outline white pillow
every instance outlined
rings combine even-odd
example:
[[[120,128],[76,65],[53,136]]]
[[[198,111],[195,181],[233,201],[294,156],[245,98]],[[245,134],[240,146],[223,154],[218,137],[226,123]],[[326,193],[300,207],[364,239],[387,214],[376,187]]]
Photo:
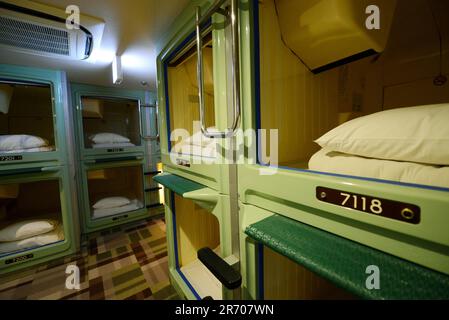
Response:
[[[108,197],[110,198],[105,198],[99,201],[93,205],[94,210],[95,209],[105,209],[121,207],[130,204],[131,201],[127,198],[123,197]]]
[[[40,137],[28,135],[0,135],[0,151],[10,151],[22,149],[27,149],[38,148],[48,146],[48,141]]]
[[[25,239],[17,241],[11,242],[6,242],[0,243],[0,254],[4,254],[13,253],[16,251],[23,250],[46,245],[54,243],[60,241],[64,240],[64,231],[61,225],[54,230],[50,232]]]
[[[99,133],[93,135],[89,137],[93,142],[97,144],[112,143],[127,143],[131,140],[127,138],[117,134],[111,133]]]
[[[320,146],[329,150],[350,154],[373,158],[413,162],[438,165],[449,165],[449,104],[441,104],[415,107],[394,109],[373,114],[352,120],[328,132],[316,141]]]
[[[56,221],[50,220],[27,220],[10,225],[7,227],[0,230],[0,242],[12,242],[22,240],[49,232],[55,229],[58,224]]]

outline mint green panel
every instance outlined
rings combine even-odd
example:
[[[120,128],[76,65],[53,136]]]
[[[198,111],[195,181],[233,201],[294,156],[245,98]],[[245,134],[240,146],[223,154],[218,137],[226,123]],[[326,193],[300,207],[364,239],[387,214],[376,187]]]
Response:
[[[107,159],[87,160],[81,163],[79,172],[80,196],[80,212],[83,229],[83,233],[89,233],[140,220],[150,217],[151,209],[147,207],[145,192],[147,187],[144,176],[144,165],[143,156],[130,156],[128,157],[117,158],[113,160]],[[91,190],[89,190],[89,172],[95,172],[97,176],[92,177],[93,182],[97,179],[106,181],[109,174],[113,176],[123,174],[123,170],[140,170],[133,173],[142,177],[141,181],[135,181],[136,184],[131,186],[135,189],[135,194],[133,194],[140,203],[137,209],[133,208],[126,212],[120,212],[102,217],[94,218],[91,213],[93,209],[92,205],[94,198],[91,199]],[[114,183],[109,190],[104,183],[101,192],[108,196],[127,196],[116,192]],[[117,173],[114,169],[121,171],[121,173]],[[98,194],[98,186],[95,194]],[[119,192],[124,192],[121,188]],[[110,195],[107,193],[114,193]]]
[[[61,211],[60,216],[63,227],[64,235],[64,240],[45,246],[31,249],[0,257],[0,275],[30,267],[53,260],[58,259],[76,252],[76,245],[73,239],[75,239],[73,221],[73,216],[71,198],[72,200],[69,179],[69,175],[67,167],[63,166],[54,166],[50,167],[39,163],[34,163],[27,168],[21,173],[19,168],[13,171],[1,171],[0,176],[1,184],[8,184],[31,183],[54,181],[59,184],[59,195]]]
[[[71,84],[72,98],[72,103],[75,110],[76,132],[77,130],[76,143],[79,148],[79,155],[81,159],[91,159],[99,156],[106,157],[116,157],[120,154],[143,154],[145,151],[144,141],[140,139],[139,143],[132,147],[118,148],[102,148],[98,149],[88,148],[85,145],[83,122],[83,109],[81,101],[82,97],[99,97],[109,99],[126,99],[138,101],[139,107],[139,123],[134,125],[139,127],[140,134],[143,135],[147,130],[147,124],[145,120],[145,115],[146,109],[144,106],[152,102],[148,101],[145,91],[141,90],[127,90],[73,83]]]
[[[229,194],[229,165],[214,161],[217,159],[202,157],[198,155],[176,154],[171,157],[169,147],[171,134],[174,128],[169,128],[170,124],[168,113],[170,103],[167,90],[168,73],[167,66],[168,62],[177,52],[194,39],[195,25],[195,10],[198,5],[204,14],[214,1],[208,0],[192,1],[189,5],[176,20],[167,37],[163,39],[159,45],[160,53],[157,59],[158,76],[158,100],[161,141],[161,156],[165,172],[169,172],[197,182],[225,194]],[[225,35],[224,18],[216,13],[212,19],[213,73],[214,96],[215,125],[220,131],[228,128],[228,85],[227,78],[229,73],[226,52],[228,44]],[[219,153],[224,153],[224,149],[229,149],[229,139],[217,139]]]
[[[171,174],[162,174],[155,177],[154,176],[154,180],[169,189],[181,196],[183,196],[185,193],[206,188],[202,185],[190,180]]]
[[[257,143],[249,138],[244,141],[248,152],[245,159],[245,164],[241,164],[238,169],[238,188],[241,202],[279,213],[285,216],[396,256],[442,273],[449,274],[449,232],[447,232],[449,203],[449,191],[442,188],[430,188],[378,180],[328,174],[302,170],[292,170],[284,168],[270,168],[256,164],[256,149],[250,147]],[[244,130],[257,128],[256,95],[256,64],[254,60],[256,37],[254,10],[253,6],[256,1],[244,0],[245,5],[241,5],[241,51],[243,88],[248,88],[242,92],[243,110],[243,126]],[[381,215],[370,214],[321,201],[317,197],[317,187],[326,187],[346,193],[351,193],[381,199],[385,199],[418,206],[421,212],[421,220],[419,224],[413,224],[387,218]]]
[[[449,276],[434,271],[384,253],[357,243],[279,215],[275,215],[248,226],[245,233],[257,241],[336,284],[360,297],[370,299],[449,299]],[[381,285],[379,290],[370,290],[366,288],[366,280],[368,276],[366,272],[368,266],[376,266],[380,269]]]
[[[58,71],[47,70],[25,67],[0,64],[0,79],[6,81],[47,85],[50,87],[52,99],[52,123],[54,131],[54,140],[56,151],[9,154],[0,163],[0,170],[7,170],[17,165],[35,162],[47,162],[48,165],[58,165],[67,163],[67,148],[65,136],[65,118],[67,110],[65,103],[67,93],[63,91],[62,83],[65,81],[65,74]],[[10,156],[17,156],[15,158]]]
[[[258,175],[258,168],[241,167],[239,171],[239,181],[240,193],[242,202],[252,204],[274,212],[279,212],[288,217],[336,234],[436,270],[449,274],[449,233],[447,233],[449,200],[448,192],[427,190],[417,188],[373,182],[347,178],[341,178],[305,172],[295,172],[279,169],[278,173],[271,176]],[[369,196],[379,199],[393,200],[418,206],[421,211],[421,220],[419,224],[413,224],[351,209],[320,201],[317,197],[317,187],[326,187],[343,192]]]
[[[247,235],[245,231],[249,226],[273,215],[274,213],[254,206],[242,204],[240,201],[239,206],[240,210],[239,215],[239,223],[240,227],[239,229],[240,251],[240,270],[242,277],[242,298],[245,300],[251,300],[260,299],[259,293],[260,289],[259,273],[260,269],[258,266],[258,252],[260,245],[252,238]]]
[[[219,235],[221,257],[226,257],[232,254],[231,240],[230,219],[229,213],[230,209],[230,200],[229,196],[219,194],[216,190],[201,186],[193,182],[188,182],[169,175],[169,178],[160,175],[158,181],[166,183],[165,194],[165,218],[167,229],[167,239],[170,279],[172,284],[180,296],[189,299],[195,299],[204,298],[198,296],[197,290],[201,291],[201,287],[199,288],[190,282],[189,277],[184,274],[179,263],[179,249],[182,244],[176,232],[176,215],[182,215],[185,208],[175,208],[175,192],[169,189],[175,185],[171,184],[175,181],[180,181],[181,188],[173,187],[181,194],[183,198],[191,201],[198,206],[214,216],[218,219],[220,236]],[[199,234],[189,234],[189,228],[185,229],[178,225],[183,235],[190,239],[196,239]],[[210,234],[212,231],[200,222],[191,221],[190,224],[199,226],[203,228],[202,234]],[[223,289],[223,299],[228,298],[230,293],[225,289]],[[190,218],[196,219],[196,214]],[[197,283],[196,285],[202,285]]]

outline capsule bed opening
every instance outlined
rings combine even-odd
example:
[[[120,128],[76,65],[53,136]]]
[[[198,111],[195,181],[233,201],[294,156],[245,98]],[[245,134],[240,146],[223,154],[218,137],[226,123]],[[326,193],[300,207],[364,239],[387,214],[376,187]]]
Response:
[[[357,298],[347,291],[336,286],[332,283],[309,270],[274,251],[267,247],[263,246],[263,256],[263,290],[262,294],[264,300],[353,300]]]
[[[110,168],[94,169],[88,170],[87,174],[88,194],[91,213],[91,218],[94,220],[107,218],[122,214],[130,213],[144,208],[144,195],[142,167],[138,165],[133,166],[129,166]]]
[[[4,80],[0,79],[0,154],[5,155],[42,152],[49,152],[55,150],[55,118],[53,108],[52,90],[50,85],[44,84]]]
[[[64,230],[61,207],[60,188],[59,180],[46,180],[27,182],[19,181],[12,183],[0,183],[0,258],[22,252],[57,243],[64,240]]]
[[[217,255],[221,256],[220,249],[220,225],[218,219],[212,213],[189,200],[175,194],[174,198],[176,231],[175,229],[177,250],[175,250],[178,271],[183,274],[189,285],[193,287],[200,299],[210,296],[215,300],[222,300],[222,285],[219,280],[215,277],[197,257],[197,252],[201,249],[207,247],[213,250]]]
[[[86,96],[81,96],[82,116],[82,124],[84,147],[90,149],[126,148],[140,146],[141,144],[140,101],[121,98]]]
[[[145,174],[145,184],[147,188],[146,193],[146,197],[147,203],[150,207],[154,207],[161,206],[162,210],[165,202],[164,188],[152,178],[162,172],[162,163],[158,163],[155,167],[156,167],[157,171],[151,172]]]
[[[340,66],[334,65],[315,74],[311,72],[314,60],[336,54],[331,51],[315,52],[313,58],[308,56],[308,50],[333,40],[330,34],[328,38],[314,38],[313,32],[325,32],[317,26],[323,19],[332,18],[333,12],[319,11],[318,1],[305,3],[281,0],[253,1],[257,9],[259,23],[254,35],[259,43],[259,54],[254,57],[260,72],[260,82],[255,94],[261,99],[256,112],[258,128],[267,129],[267,136],[261,136],[261,146],[258,151],[259,163],[268,165],[274,148],[270,146],[270,129],[278,129],[278,165],[283,168],[304,170],[391,181],[436,187],[449,188],[449,155],[444,140],[448,133],[443,119],[449,118],[449,83],[437,84],[437,74],[449,76],[449,65],[440,61],[449,61],[448,47],[443,42],[441,53],[438,34],[442,33],[443,41],[448,38],[449,12],[448,2],[439,1],[396,1],[396,8],[383,15],[384,28],[391,24],[390,32],[384,35],[385,47],[375,54],[353,60]],[[343,49],[337,45],[336,52]],[[418,17],[414,12],[423,12]],[[341,42],[346,40],[341,34]]]
[[[197,55],[195,43],[192,42],[184,47],[179,49],[177,54],[170,60],[166,63],[167,75],[167,92],[168,116],[167,120],[168,126],[168,135],[169,139],[173,131],[177,129],[185,130],[183,135],[178,135],[176,141],[171,141],[171,151],[182,154],[191,155],[197,155],[209,157],[215,157],[214,140],[205,137],[201,132],[199,107],[198,88],[197,65],[198,55]],[[213,60],[212,32],[209,32],[204,38],[203,55],[203,60],[204,71],[203,73],[204,81],[205,127],[212,131],[215,126],[216,121],[215,114]]]

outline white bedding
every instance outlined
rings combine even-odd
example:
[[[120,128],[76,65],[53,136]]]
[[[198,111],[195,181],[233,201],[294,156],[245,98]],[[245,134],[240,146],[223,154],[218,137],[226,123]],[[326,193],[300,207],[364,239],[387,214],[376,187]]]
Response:
[[[112,148],[129,147],[135,147],[135,144],[133,144],[129,142],[125,142],[123,143],[106,143],[94,144],[93,143],[92,148],[96,149],[107,148]]]
[[[50,244],[60,241],[64,240],[64,233],[62,225],[58,225],[53,231],[43,234],[25,239],[19,241],[11,242],[0,242],[0,255],[11,254],[15,252],[27,249],[30,249]]]
[[[201,146],[186,144],[178,144],[173,147],[172,151],[173,153],[177,153],[185,155],[192,155],[212,158],[216,158],[217,156],[217,152],[216,143],[205,146]]]
[[[201,131],[200,131],[185,139],[177,144],[173,147],[172,152],[181,154],[186,155],[192,155],[213,158],[217,158],[217,140],[212,138],[208,138],[203,135]],[[213,132],[217,130],[213,128],[208,128],[209,132]]]
[[[144,206],[143,205],[142,203],[136,199],[132,200],[130,204],[123,206],[113,208],[101,209],[94,209],[93,212],[92,217],[93,219],[97,219],[115,215],[140,209]]]
[[[48,147],[31,148],[27,149],[20,149],[5,151],[0,151],[0,153],[7,154],[27,153],[40,152],[50,152],[55,150],[55,147],[51,146],[46,146]]]
[[[420,164],[416,163],[374,159],[361,157],[322,149],[313,156],[309,162],[309,170],[357,176],[417,184],[449,188],[449,166],[437,166]]]
[[[130,139],[126,137],[122,136],[118,134],[106,132],[107,133],[99,133],[89,136],[89,139],[94,142],[93,143],[97,144],[114,143],[129,143]]]
[[[43,147],[49,147],[49,142],[45,139],[37,136],[29,135],[0,135],[0,152],[4,153],[7,152],[12,153],[23,152],[23,150],[39,149]],[[27,152],[33,152],[32,150]]]
[[[32,220],[25,220],[17,222],[10,224],[3,228],[0,228],[0,242],[14,242],[37,236],[43,234],[53,231],[58,226],[58,222],[54,220],[44,219],[34,219]]]

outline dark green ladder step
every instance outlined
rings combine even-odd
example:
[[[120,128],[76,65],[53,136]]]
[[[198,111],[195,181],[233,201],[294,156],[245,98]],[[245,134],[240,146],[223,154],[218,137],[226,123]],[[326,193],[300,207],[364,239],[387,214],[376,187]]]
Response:
[[[274,215],[249,226],[244,232],[257,241],[332,282],[338,286],[362,298],[371,299],[449,299],[449,276],[358,243],[279,215]],[[366,274],[366,268],[372,265],[378,266],[380,270],[380,290],[366,288],[366,281],[369,274]]]
[[[173,174],[168,174],[164,173],[153,178],[156,182],[171,190],[181,196],[186,193],[206,188],[205,186]]]

